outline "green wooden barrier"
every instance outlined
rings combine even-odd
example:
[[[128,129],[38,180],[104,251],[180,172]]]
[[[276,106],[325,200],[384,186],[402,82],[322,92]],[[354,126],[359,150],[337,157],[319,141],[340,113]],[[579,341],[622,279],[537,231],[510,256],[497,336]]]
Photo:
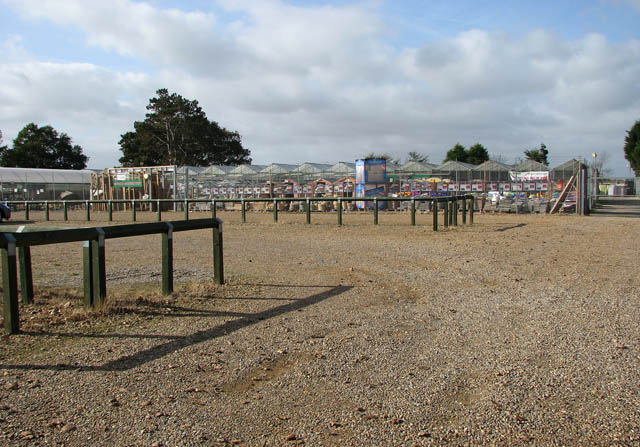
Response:
[[[162,234],[162,287],[163,293],[170,293],[173,289],[173,232],[211,228],[213,232],[213,278],[216,283],[223,284],[224,280],[222,244],[222,222],[218,219],[198,219],[189,221],[162,222],[101,227],[54,230],[44,230],[28,232],[0,232],[0,257],[2,258],[4,310],[5,331],[10,334],[19,333],[17,249],[25,249],[20,256],[21,278],[21,287],[24,301],[33,294],[33,282],[31,274],[31,259],[29,250],[31,246],[83,241],[84,301],[86,305],[95,307],[103,305],[106,297],[105,239],[109,239],[154,234]]]
[[[444,202],[444,223],[446,227],[458,225],[458,213],[462,210],[462,223],[466,224],[467,199],[472,201],[468,209],[470,223],[473,223],[473,195],[461,195],[460,196],[440,197],[433,198],[427,197],[399,198],[384,197],[368,198],[343,197],[337,198],[249,198],[227,199],[181,199],[107,200],[46,201],[7,201],[8,204],[13,203],[24,205],[25,209],[25,218],[28,218],[30,207],[35,204],[43,204],[45,211],[45,221],[50,219],[50,204],[62,202],[62,209],[67,219],[66,210],[69,204],[83,204],[86,211],[85,220],[90,221],[92,216],[90,210],[92,205],[98,203],[108,204],[108,220],[113,222],[113,204],[128,204],[131,208],[131,221],[136,223],[136,215],[138,208],[145,209],[142,204],[155,204],[157,211],[157,221],[162,222],[162,203],[174,203],[181,202],[184,207],[184,220],[189,220],[189,203],[211,203],[211,212],[212,218],[216,218],[216,206],[217,202],[241,203],[242,222],[246,223],[247,203],[272,202],[274,207],[274,222],[278,221],[279,214],[278,207],[279,202],[301,201],[305,207],[307,225],[311,223],[311,214],[312,202],[329,201],[337,201],[339,212],[337,217],[339,226],[343,224],[344,202],[373,201],[374,226],[379,224],[379,202],[397,202],[410,201],[410,209],[411,225],[416,225],[416,202],[429,201],[435,203]]]

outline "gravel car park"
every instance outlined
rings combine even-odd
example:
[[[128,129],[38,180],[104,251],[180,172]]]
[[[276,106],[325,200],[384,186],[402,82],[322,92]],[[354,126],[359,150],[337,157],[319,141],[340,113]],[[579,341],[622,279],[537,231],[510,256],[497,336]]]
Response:
[[[161,252],[158,237],[149,236],[106,241],[107,287],[112,304],[101,312],[87,313],[81,308],[81,244],[32,247],[36,303],[21,308],[23,334],[0,338],[0,445],[44,445],[255,446],[308,445],[329,446],[526,445],[638,445],[640,441],[640,328],[638,263],[640,219],[536,215],[477,215],[473,226],[450,227],[435,234],[429,226],[430,216],[418,214],[416,227],[408,226],[406,213],[382,213],[378,227],[371,224],[371,215],[347,214],[342,227],[335,226],[335,216],[316,214],[311,225],[304,225],[304,215],[282,214],[277,225],[267,213],[252,213],[247,224],[240,224],[239,213],[219,212],[224,222],[226,286],[211,284],[211,231],[174,234],[176,292],[168,297],[159,296]]]

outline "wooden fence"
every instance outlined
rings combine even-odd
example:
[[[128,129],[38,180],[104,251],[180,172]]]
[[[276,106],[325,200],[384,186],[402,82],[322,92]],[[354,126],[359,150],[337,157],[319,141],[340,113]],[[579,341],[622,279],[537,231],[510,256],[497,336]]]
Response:
[[[457,225],[459,212],[461,211],[463,224],[465,224],[469,213],[470,223],[473,223],[474,203],[474,195],[468,195],[442,197],[386,198],[388,197],[346,198],[319,197],[311,198],[248,198],[226,199],[191,199],[125,200],[47,201],[10,201],[6,203],[15,207],[24,206],[24,220],[30,220],[30,211],[36,206],[44,208],[46,222],[50,220],[51,208],[56,206],[62,208],[63,220],[68,220],[68,207],[73,206],[80,206],[84,208],[86,221],[92,221],[91,212],[94,205],[106,207],[109,222],[113,221],[114,206],[120,208],[125,206],[130,208],[132,223],[137,220],[137,211],[143,208],[151,209],[155,208],[158,222],[162,221],[162,210],[167,203],[181,206],[184,211],[184,220],[189,220],[189,210],[191,204],[205,204],[210,206],[212,218],[216,218],[217,205],[223,203],[240,203],[241,222],[246,224],[246,218],[247,205],[254,203],[272,203],[274,222],[278,221],[278,205],[282,203],[298,202],[302,204],[306,214],[306,223],[311,224],[311,204],[319,202],[334,202],[337,206],[337,224],[342,225],[344,203],[357,202],[371,202],[373,206],[373,221],[376,226],[379,221],[379,203],[408,202],[411,226],[416,224],[416,204],[423,203],[431,203],[431,210],[443,209],[444,215],[444,226]],[[433,224],[433,230],[438,232],[438,213],[434,213]]]
[[[33,299],[33,287],[30,246],[43,245],[83,241],[83,271],[84,299],[85,305],[92,307],[101,306],[106,296],[105,240],[110,239],[155,234],[162,234],[162,292],[167,295],[173,291],[173,232],[212,228],[213,235],[213,278],[216,283],[224,284],[223,260],[222,223],[219,219],[199,219],[195,220],[147,223],[87,228],[6,232],[0,232],[0,255],[2,263],[2,283],[4,299],[4,321],[5,331],[10,334],[19,332],[18,290],[18,266],[20,273],[20,288],[22,301],[29,304]]]

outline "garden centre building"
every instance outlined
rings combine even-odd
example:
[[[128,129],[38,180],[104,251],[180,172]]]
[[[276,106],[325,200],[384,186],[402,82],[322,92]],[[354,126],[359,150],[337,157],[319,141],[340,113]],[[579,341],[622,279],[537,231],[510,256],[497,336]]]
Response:
[[[334,164],[308,163],[299,164],[275,163],[267,165],[257,165],[190,167],[163,166],[110,168],[103,171],[82,170],[78,171],[16,168],[0,168],[0,180],[1,200],[42,200],[79,199],[84,200],[241,197],[303,197],[329,195],[350,197],[355,191],[355,162],[338,162]],[[437,165],[419,162],[409,162],[402,165],[387,163],[386,170],[389,193],[403,195],[419,194],[430,191],[479,192],[485,190],[546,192],[560,188],[574,173],[579,165],[578,160],[571,160],[554,167],[528,160],[516,165],[508,165],[495,161],[488,161],[479,165],[450,161]]]

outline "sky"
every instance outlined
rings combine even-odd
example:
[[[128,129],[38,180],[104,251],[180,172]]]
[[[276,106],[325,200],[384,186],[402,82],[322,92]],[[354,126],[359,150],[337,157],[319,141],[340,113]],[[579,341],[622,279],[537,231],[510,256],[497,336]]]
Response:
[[[238,131],[255,164],[352,161],[372,153],[386,153],[404,161],[412,150],[427,155],[431,163],[441,164],[448,149],[459,143],[467,147],[480,142],[493,158],[511,164],[525,157],[523,151],[547,145],[551,167],[579,156],[589,161],[595,152],[615,176],[631,175],[623,150],[625,134],[640,117],[640,0],[475,1],[293,0],[109,0],[0,0],[0,129],[8,145],[26,124],[51,125],[83,147],[91,169],[118,166],[120,135],[133,129],[133,122],[143,120],[149,100],[160,87],[199,102],[209,119],[230,130]]]

